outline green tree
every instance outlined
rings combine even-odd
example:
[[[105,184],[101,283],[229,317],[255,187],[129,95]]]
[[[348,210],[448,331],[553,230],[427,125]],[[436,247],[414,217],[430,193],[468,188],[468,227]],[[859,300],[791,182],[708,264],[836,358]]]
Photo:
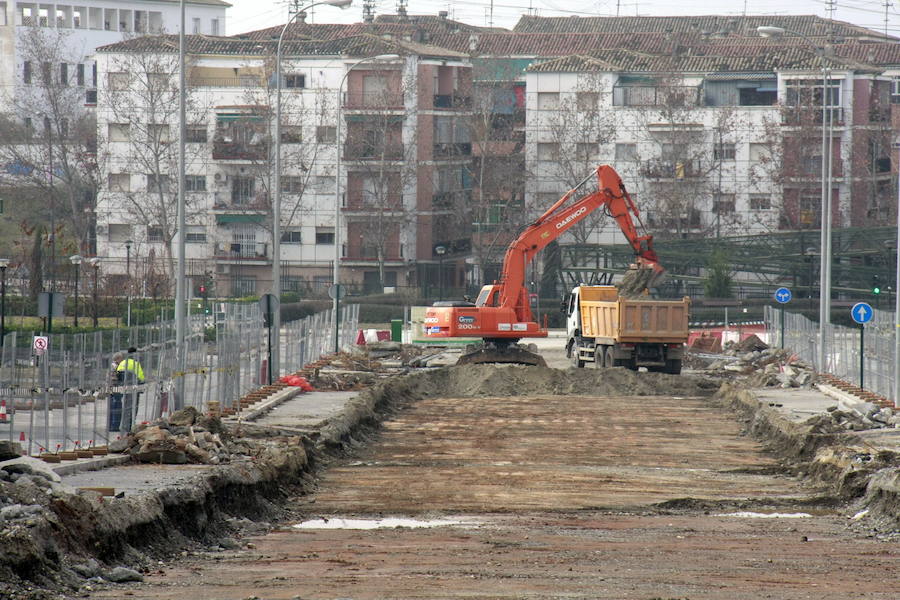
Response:
[[[716,249],[711,255],[707,264],[707,275],[704,285],[705,296],[709,298],[733,298],[732,286],[733,280],[727,251],[720,249]]]

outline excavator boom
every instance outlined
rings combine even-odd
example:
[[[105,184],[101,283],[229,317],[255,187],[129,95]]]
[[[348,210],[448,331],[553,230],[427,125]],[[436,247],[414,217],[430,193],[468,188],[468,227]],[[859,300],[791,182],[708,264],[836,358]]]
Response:
[[[616,171],[608,165],[602,165],[550,207],[521,233],[507,248],[499,281],[484,287],[475,303],[439,302],[426,310],[425,336],[433,338],[478,337],[501,354],[512,354],[511,349],[519,339],[527,337],[546,337],[547,332],[534,321],[530,306],[528,289],[524,286],[527,265],[539,252],[601,206],[614,218],[635,252],[639,264],[654,271],[655,277],[663,272],[653,247],[651,234],[639,234],[635,220],[640,224],[639,212]],[[511,362],[507,360],[468,360],[467,362]],[[537,364],[533,361],[515,360],[529,364]]]

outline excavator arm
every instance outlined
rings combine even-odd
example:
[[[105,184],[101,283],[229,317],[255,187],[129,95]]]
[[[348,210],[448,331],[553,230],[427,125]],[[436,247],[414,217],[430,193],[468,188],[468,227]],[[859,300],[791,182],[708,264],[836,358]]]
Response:
[[[513,309],[519,321],[529,321],[532,317],[524,284],[527,264],[538,253],[572,227],[589,216],[597,208],[604,207],[615,220],[637,255],[637,262],[643,266],[651,268],[658,274],[663,272],[653,247],[653,237],[648,234],[640,234],[635,224],[635,219],[640,224],[639,212],[616,171],[611,166],[602,165],[563,196],[522,232],[520,236],[510,244],[506,252],[503,269],[499,283],[500,287],[499,306]],[[596,175],[596,188],[592,189],[590,185]],[[572,204],[572,198],[580,197]]]

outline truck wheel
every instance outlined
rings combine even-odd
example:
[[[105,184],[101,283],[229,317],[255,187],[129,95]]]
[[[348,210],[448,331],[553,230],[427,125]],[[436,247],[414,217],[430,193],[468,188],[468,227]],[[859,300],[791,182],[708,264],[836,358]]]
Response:
[[[613,347],[607,347],[605,354],[605,365],[608,369],[618,365],[615,363],[618,362],[614,359],[613,352]]]
[[[605,368],[606,366],[607,355],[605,345],[597,344],[594,351],[594,367],[598,369]]]
[[[572,363],[575,368],[584,368],[584,361],[580,357],[579,348],[577,343],[573,343],[570,350],[570,356]]]
[[[682,366],[682,359],[670,359],[666,361],[665,373],[678,375],[681,374]]]

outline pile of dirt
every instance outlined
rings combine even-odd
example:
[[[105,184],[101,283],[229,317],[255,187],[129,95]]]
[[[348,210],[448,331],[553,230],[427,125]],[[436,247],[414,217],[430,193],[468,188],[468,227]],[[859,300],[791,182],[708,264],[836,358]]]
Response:
[[[707,379],[684,376],[636,372],[624,368],[571,370],[562,370],[544,367],[512,365],[491,365],[485,364],[446,368],[418,375],[415,380],[419,392],[425,396],[462,397],[497,397],[517,395],[531,396],[542,395],[586,395],[606,396],[629,395],[663,395],[694,396],[714,394],[718,384]]]
[[[638,298],[645,295],[649,287],[649,285],[655,277],[656,273],[653,269],[644,267],[629,269],[625,274],[621,282],[617,284],[618,292],[621,297],[628,298]]]

